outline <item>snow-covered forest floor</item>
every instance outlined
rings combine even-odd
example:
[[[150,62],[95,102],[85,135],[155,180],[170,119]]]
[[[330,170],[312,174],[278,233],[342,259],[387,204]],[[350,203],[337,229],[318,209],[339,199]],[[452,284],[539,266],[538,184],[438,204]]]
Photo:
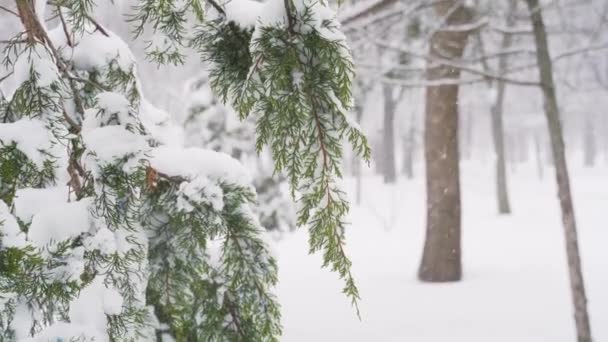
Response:
[[[279,299],[283,309],[285,342],[335,341],[428,342],[448,341],[461,342],[563,342],[575,340],[562,229],[552,169],[547,169],[541,182],[532,166],[519,168],[509,175],[513,215],[501,216],[496,215],[492,167],[464,162],[462,171],[464,280],[458,283],[440,284],[425,284],[417,281],[416,273],[423,246],[425,213],[424,207],[425,195],[423,177],[410,181],[402,178],[396,186],[384,186],[380,178],[366,177],[363,184],[362,205],[353,207],[350,217],[347,251],[352,256],[354,271],[362,296],[360,322],[346,299],[340,292],[341,284],[333,273],[320,269],[320,256],[307,256],[307,234],[303,231],[287,235],[273,246],[280,263]],[[576,214],[579,221],[580,240],[593,332],[596,341],[608,341],[608,229],[606,217],[608,213],[608,183],[605,168],[585,169],[573,167],[572,176]],[[348,181],[346,187],[354,200],[354,182]]]

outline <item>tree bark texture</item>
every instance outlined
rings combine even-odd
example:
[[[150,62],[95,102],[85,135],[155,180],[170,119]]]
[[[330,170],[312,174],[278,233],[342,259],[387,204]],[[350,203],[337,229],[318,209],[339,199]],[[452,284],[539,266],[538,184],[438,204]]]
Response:
[[[403,151],[404,149],[403,158],[404,156],[403,165],[403,172],[409,180],[414,178],[414,156],[416,145],[416,139],[415,135],[416,131],[416,127],[415,126],[416,122],[414,112],[410,116],[410,125],[407,132],[405,137],[403,139]]]
[[[569,275],[572,298],[574,306],[577,337],[578,342],[591,342],[592,338],[585,291],[578,241],[577,231],[565,152],[565,148],[553,74],[553,70],[544,22],[538,0],[525,0],[530,11],[537,53],[537,60],[544,99],[544,107],[548,125],[558,189],[558,194],[562,215],[562,220],[565,236]]]
[[[587,167],[594,167],[595,165],[597,153],[597,147],[594,123],[593,116],[590,112],[585,114],[584,130],[583,135],[584,139],[583,143],[584,147],[584,165]]]
[[[461,210],[459,177],[458,110],[459,85],[455,84],[426,87],[425,130],[424,135],[426,172],[427,206],[426,238],[421,262],[418,273],[419,279],[423,281],[438,282],[457,281],[461,279],[462,268],[461,263]],[[432,35],[430,43],[430,58],[461,58],[471,32],[460,30],[439,30]],[[470,12],[458,0],[437,2],[433,7],[438,17],[445,18],[446,25],[461,25],[470,21]],[[427,70],[427,78],[431,81],[439,79],[459,79],[460,70],[441,63],[433,63]]]
[[[386,84],[383,85],[384,107],[384,117],[383,140],[383,159],[382,166],[383,164],[382,172],[383,170],[384,183],[395,183],[397,178],[396,173],[395,148],[394,133],[394,121],[397,102],[393,94],[393,86]]]

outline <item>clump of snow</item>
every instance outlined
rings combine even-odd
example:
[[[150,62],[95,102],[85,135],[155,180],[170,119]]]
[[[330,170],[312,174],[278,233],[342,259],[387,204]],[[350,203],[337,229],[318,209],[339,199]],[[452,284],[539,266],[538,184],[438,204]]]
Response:
[[[87,331],[96,332],[99,341],[108,341],[107,330],[107,315],[116,315],[122,313],[123,298],[119,292],[112,287],[106,287],[101,276],[97,276],[91,283],[81,290],[79,296],[70,303],[69,313],[70,321],[80,326],[87,327]]]
[[[60,204],[46,209],[39,212],[33,216],[31,225],[28,232],[28,237],[31,242],[37,246],[43,247],[54,241],[61,241],[75,237],[89,230],[91,226],[90,219],[89,209],[92,199],[86,198],[79,201]]]
[[[282,0],[268,0],[264,3],[263,10],[259,14],[259,24],[266,26],[277,24],[285,24],[288,22],[287,19],[285,7],[285,2]]]
[[[100,92],[96,97],[96,102],[98,107],[103,109],[111,113],[119,113],[123,115],[128,115],[129,101],[121,94],[114,92]]]
[[[91,71],[97,71],[106,70],[109,64],[114,61],[116,66],[121,70],[129,73],[135,65],[135,59],[127,44],[118,36],[109,30],[104,29],[108,36],[104,35],[101,31],[91,26],[86,29],[81,33],[73,37],[73,46],[68,45],[60,24],[57,28],[49,31],[49,36],[55,45],[59,47],[63,57],[67,60],[71,60],[75,67],[80,70]]]
[[[17,190],[15,194],[14,203],[15,213],[18,218],[25,223],[30,223],[34,215],[43,210],[58,205],[67,200],[68,196],[68,187],[63,186],[40,189],[34,188],[26,188]]]
[[[79,281],[81,276],[85,270],[85,262],[84,257],[85,249],[82,247],[77,247],[67,251],[65,255],[62,255],[62,260],[64,263],[52,268],[48,274],[50,279],[58,282]]]
[[[287,25],[288,23],[284,0],[268,0],[263,3],[250,0],[233,0],[225,5],[226,18],[244,28],[249,28],[259,26],[266,27],[274,25]],[[336,19],[336,12],[324,4],[320,1],[302,0],[295,0],[293,10],[299,14],[309,13],[306,23],[296,23],[295,29],[305,33],[312,31],[314,29],[321,33],[326,39],[335,40],[343,40],[345,36],[335,30],[323,27],[324,21],[329,20],[334,21],[336,26],[339,25]]]
[[[52,134],[42,121],[37,119],[24,118],[13,123],[0,123],[0,145],[9,145],[14,142],[21,151],[40,169],[43,165],[44,161],[48,159],[47,152],[51,151],[53,147],[53,138]]]
[[[262,14],[265,8],[265,4],[257,1],[249,0],[233,0],[225,4],[224,8],[226,15],[227,21],[232,21],[243,27],[251,27],[255,26],[257,18]]]
[[[150,136],[163,145],[178,146],[182,146],[184,142],[184,135],[182,127],[174,124],[169,114],[153,105],[147,99],[142,99],[140,107],[140,119],[142,124]]]
[[[209,85],[209,78],[206,72],[201,73],[191,81],[186,83],[184,90],[187,94],[188,105],[191,107],[196,106],[207,107],[213,104],[215,100],[215,96],[212,91]]]
[[[288,23],[284,0],[268,0],[262,3],[257,1],[249,0],[233,0],[225,4],[224,9],[228,20],[234,22],[244,28],[248,28],[253,27],[259,24],[263,26],[278,25],[283,25]],[[303,0],[293,0],[295,12],[302,14],[307,10],[311,13],[309,25],[315,28],[320,29],[324,20],[330,20],[335,19],[336,13],[330,8],[319,1]]]
[[[196,208],[190,203],[204,203],[210,205],[214,211],[220,211],[224,208],[223,193],[221,187],[206,177],[197,177],[190,181],[186,181],[181,183],[179,188],[177,202],[177,208],[186,212],[191,212]]]
[[[99,228],[93,237],[85,239],[84,244],[87,250],[99,250],[102,255],[107,255],[111,254],[115,252],[117,248],[116,243],[116,238],[113,232],[103,225],[101,228]]]
[[[85,110],[83,125],[83,131],[89,131],[95,128],[112,125],[128,126],[126,125],[136,126],[139,124],[136,116],[137,113],[133,110],[129,101],[124,95],[114,92],[102,92],[95,97],[95,107]]]
[[[103,292],[103,309],[105,314],[110,315],[120,315],[122,312],[123,298],[121,294],[114,288],[105,288]]]
[[[116,161],[117,158],[131,156],[146,150],[148,146],[145,137],[137,133],[133,133],[121,126],[105,126],[82,132],[82,136],[87,149],[95,154],[97,161],[102,164],[110,164]]]
[[[173,177],[183,177],[190,180],[200,176],[207,177],[217,180],[222,180],[244,186],[250,186],[251,182],[251,176],[241,163],[227,154],[210,150],[192,147],[188,148],[158,147],[151,151],[149,160],[152,167],[160,172]]]
[[[15,310],[12,322],[10,322],[10,327],[14,332],[17,341],[23,341],[29,336],[29,332],[32,327],[27,323],[31,323],[31,311],[28,307],[26,303],[20,303],[15,306]],[[34,341],[38,342],[38,340],[25,340],[28,341]]]
[[[60,73],[48,50],[37,44],[33,49],[22,54],[18,57],[13,66],[13,74],[2,82],[5,95],[9,100],[13,96],[15,91],[27,80],[34,74],[36,82],[36,86],[40,88],[45,88],[60,80]]]
[[[17,247],[18,248],[26,246],[25,235],[21,230],[14,216],[10,213],[9,209],[4,201],[0,200],[0,247],[3,248]]]

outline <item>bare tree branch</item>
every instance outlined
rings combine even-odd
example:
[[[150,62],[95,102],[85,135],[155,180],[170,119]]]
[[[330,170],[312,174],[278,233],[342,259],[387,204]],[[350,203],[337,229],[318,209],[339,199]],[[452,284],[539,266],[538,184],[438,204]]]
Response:
[[[0,10],[2,10],[13,15],[17,17],[19,17],[19,14],[13,10],[10,9],[4,6],[0,5]]]

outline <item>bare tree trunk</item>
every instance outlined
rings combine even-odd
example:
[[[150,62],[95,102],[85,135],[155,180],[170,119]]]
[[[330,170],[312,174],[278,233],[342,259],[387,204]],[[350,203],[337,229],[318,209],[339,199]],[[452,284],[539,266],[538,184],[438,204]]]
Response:
[[[558,190],[558,195],[562,213],[562,219],[565,235],[570,284],[575,312],[575,319],[577,334],[579,342],[591,342],[592,338],[589,318],[587,310],[587,302],[582,272],[574,210],[570,187],[563,135],[553,76],[553,70],[542,13],[538,0],[526,0],[531,16],[537,52],[537,60],[544,99],[544,105],[549,131],[555,167]]]
[[[491,126],[496,160],[495,161],[497,206],[499,214],[509,214],[511,211],[508,193],[508,188],[506,166],[504,128],[503,122],[504,102],[506,91],[506,85],[504,81],[496,80],[496,96],[495,101],[491,108]],[[514,25],[514,13],[517,7],[517,0],[510,0],[506,22],[508,28]],[[498,65],[499,76],[506,72],[508,65],[508,56],[505,54],[499,57]],[[506,51],[512,44],[512,34],[503,34],[501,44],[501,50]],[[479,45],[483,54],[485,50],[481,34],[478,34]],[[485,70],[489,71],[488,61],[484,59],[482,63]],[[492,87],[493,81],[488,79],[489,86]]]
[[[410,125],[406,134],[403,140],[404,152],[403,171],[409,180],[414,178],[414,166],[415,140],[415,134],[416,130],[415,125],[415,116],[413,112],[410,117]]]
[[[511,212],[508,193],[507,181],[506,164],[504,148],[503,122],[502,119],[504,92],[504,82],[498,83],[497,96],[498,98],[496,103],[492,108],[492,127],[496,157],[496,188],[498,211],[501,214],[508,214]]]
[[[384,175],[384,161],[385,163],[384,152],[382,130],[379,130],[376,137],[373,138],[372,143],[372,150],[374,153],[372,157],[374,162],[374,171],[376,175]]]
[[[470,160],[472,155],[472,146],[473,124],[473,120],[471,112],[466,112],[461,115],[462,121],[462,129],[460,130],[461,134],[461,139],[462,143],[460,144],[460,148],[461,158],[464,160]]]
[[[587,167],[594,167],[596,159],[597,151],[594,122],[591,113],[586,113],[585,118],[583,137],[584,161],[584,165]]]
[[[386,84],[383,85],[384,105],[384,117],[383,140],[383,170],[382,168],[385,183],[395,183],[396,181],[395,143],[394,138],[394,123],[395,111],[397,103],[393,94],[393,86]]]
[[[509,214],[511,211],[509,200],[507,182],[506,162],[504,145],[503,114],[505,91],[505,82],[498,82],[497,87],[497,96],[496,103],[491,107],[492,121],[492,132],[494,143],[496,162],[495,170],[496,172],[496,190],[498,209],[499,214]]]
[[[536,156],[537,168],[537,174],[539,178],[539,180],[543,180],[544,176],[544,162],[542,150],[541,146],[542,146],[540,135],[539,133],[535,133],[534,136],[534,144]]]
[[[457,281],[461,279],[462,268],[461,263],[461,213],[459,171],[458,120],[458,99],[459,87],[456,83],[426,87],[425,132],[424,137],[425,147],[427,206],[426,238],[421,262],[418,273],[419,279],[423,281],[436,282]],[[439,30],[432,35],[430,42],[430,54],[432,58],[461,58],[469,36],[471,32],[463,30]],[[470,21],[472,14],[457,0],[436,2],[434,9],[437,15],[446,18],[446,25],[461,25]],[[437,63],[427,69],[427,78],[431,81],[439,79],[459,79],[460,69]]]

